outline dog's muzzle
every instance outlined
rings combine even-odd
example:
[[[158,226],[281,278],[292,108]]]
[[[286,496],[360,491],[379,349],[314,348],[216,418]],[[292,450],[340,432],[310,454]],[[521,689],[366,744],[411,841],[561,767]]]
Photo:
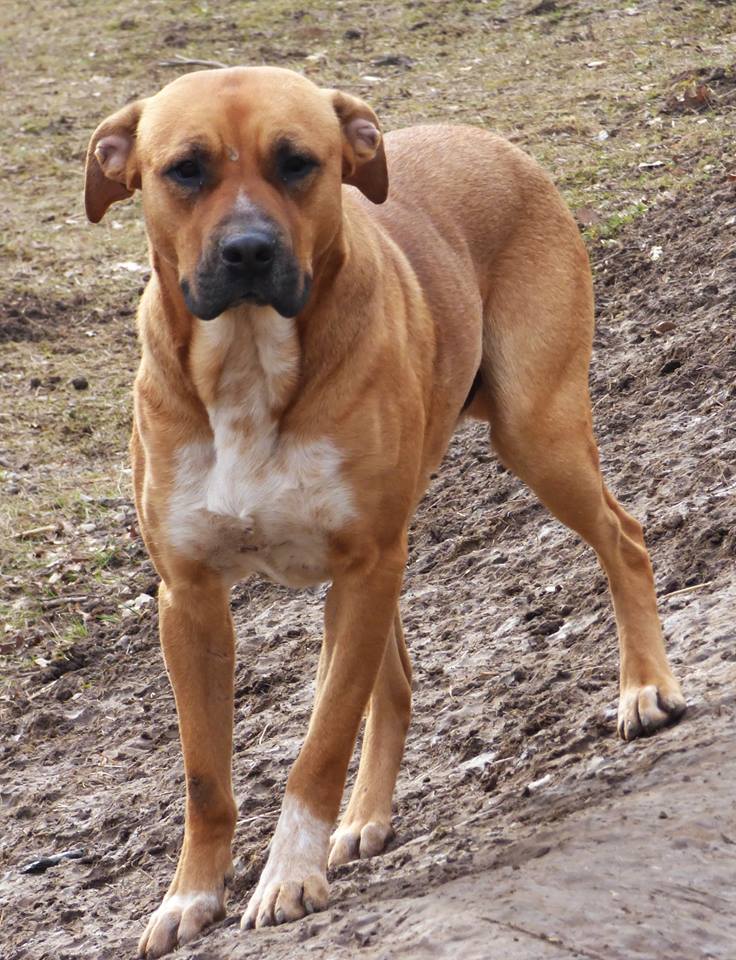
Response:
[[[245,303],[271,306],[284,317],[294,317],[303,309],[309,297],[311,277],[302,271],[295,256],[283,239],[278,228],[268,222],[246,227],[231,225],[213,241],[198,265],[193,283],[185,278],[180,282],[187,307],[196,316],[204,320],[213,319],[229,308]]]

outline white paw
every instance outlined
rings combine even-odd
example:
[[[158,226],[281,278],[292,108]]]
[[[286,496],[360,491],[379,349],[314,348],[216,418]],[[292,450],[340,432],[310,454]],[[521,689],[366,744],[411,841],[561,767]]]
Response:
[[[677,722],[685,712],[686,702],[675,679],[666,678],[660,682],[644,685],[631,685],[624,687],[621,693],[618,712],[618,733],[624,740],[631,740],[641,736],[647,736],[660,728]]]
[[[210,892],[200,891],[183,894],[176,893],[166,896],[159,907],[152,915],[138,945],[138,956],[148,958],[158,958],[197,937],[206,926],[224,917],[224,893],[220,895]]]
[[[393,830],[389,824],[383,824],[376,821],[356,821],[344,826],[340,826],[333,834],[330,842],[329,867],[336,867],[353,860],[373,857],[381,853],[393,835]]]
[[[329,824],[311,814],[302,802],[286,795],[281,814],[271,844],[267,863],[241,921],[241,926],[245,929],[274,925],[301,918],[307,914],[325,909],[328,901],[328,886],[326,878],[326,865],[330,828]]]
[[[287,880],[272,882],[264,886],[260,884],[251,898],[241,922],[242,929],[260,928],[285,923],[325,909],[328,902],[328,885],[325,875],[314,874],[299,880]]]

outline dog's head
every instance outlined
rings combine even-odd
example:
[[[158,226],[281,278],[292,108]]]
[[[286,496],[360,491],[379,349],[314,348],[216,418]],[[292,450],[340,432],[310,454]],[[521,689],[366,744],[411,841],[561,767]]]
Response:
[[[386,200],[388,181],[381,134],[375,113],[361,100],[334,90],[323,90],[292,71],[270,68],[233,68],[192,73],[175,80],[153,97],[132,103],[102,122],[91,138],[86,163],[85,202],[88,219],[97,223],[112,203],[127,198],[140,188],[148,236],[156,254],[176,270],[186,304],[195,316],[207,320],[240,303],[269,304],[284,316],[296,316],[307,303],[315,260],[334,242],[342,222],[341,183],[352,184],[376,204]]]

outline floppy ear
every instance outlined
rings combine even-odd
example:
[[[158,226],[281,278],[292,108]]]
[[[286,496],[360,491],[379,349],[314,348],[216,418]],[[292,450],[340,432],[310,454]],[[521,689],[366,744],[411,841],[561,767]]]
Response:
[[[329,90],[329,95],[342,128],[343,144],[343,182],[356,186],[368,199],[377,204],[384,203],[388,194],[388,176],[382,135],[376,115],[364,101],[339,91]]]
[[[85,208],[89,220],[94,223],[99,222],[110,205],[114,202],[129,198],[140,185],[140,174],[136,164],[135,149],[136,131],[143,104],[139,101],[128,105],[102,122],[94,132],[88,148],[85,173]]]

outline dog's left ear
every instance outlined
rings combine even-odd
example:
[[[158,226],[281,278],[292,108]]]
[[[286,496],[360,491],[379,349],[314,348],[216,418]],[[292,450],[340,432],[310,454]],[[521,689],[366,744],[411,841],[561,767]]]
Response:
[[[99,222],[110,205],[117,201],[129,198],[141,184],[140,175],[135,156],[135,141],[137,126],[142,110],[142,101],[130,104],[104,120],[95,131],[91,138],[87,153],[85,173],[85,208],[89,220],[94,223]]]
[[[388,194],[388,175],[383,140],[376,114],[363,100],[338,91],[330,90],[326,92],[330,98],[342,128],[343,144],[343,182],[356,186],[368,199],[377,204],[384,203]]]

